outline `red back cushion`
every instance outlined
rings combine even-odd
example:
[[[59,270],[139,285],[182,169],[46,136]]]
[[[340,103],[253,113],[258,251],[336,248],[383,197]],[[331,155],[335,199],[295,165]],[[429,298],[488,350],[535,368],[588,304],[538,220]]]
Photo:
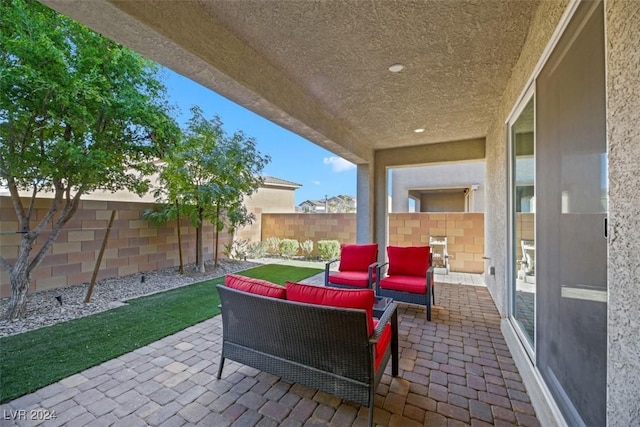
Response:
[[[329,287],[308,285],[291,282],[286,282],[286,286],[287,300],[312,304],[344,308],[361,309],[366,310],[367,314],[368,330],[369,335],[373,332],[374,328],[373,317],[373,307],[375,299],[375,295],[373,289],[354,290],[333,288]]]
[[[378,244],[354,244],[350,245],[342,245],[341,250],[339,270],[342,271],[367,271],[369,265],[377,261],[378,248]]]
[[[430,246],[424,246],[402,247],[392,246],[388,246],[387,251],[389,264],[388,275],[426,276],[426,272],[429,267],[430,253]]]
[[[275,298],[282,299],[286,299],[286,289],[283,287],[264,280],[246,277],[244,276],[232,274],[228,274],[225,278],[225,286],[250,293]]]

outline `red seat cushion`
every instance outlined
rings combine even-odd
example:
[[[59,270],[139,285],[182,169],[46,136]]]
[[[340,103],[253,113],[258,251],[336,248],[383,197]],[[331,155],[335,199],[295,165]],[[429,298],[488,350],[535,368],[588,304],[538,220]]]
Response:
[[[383,355],[386,349],[390,344],[392,336],[392,331],[391,326],[388,322],[384,328],[382,333],[375,347],[375,369],[377,370],[382,360]],[[376,328],[380,320],[374,319],[374,324]]]
[[[384,289],[408,292],[418,294],[426,294],[426,277],[398,275],[396,276],[390,276],[380,280],[379,287]]]
[[[387,251],[389,264],[388,271],[388,275],[419,276],[426,277],[426,272],[429,267],[430,255],[430,246],[424,246],[402,247],[392,246],[388,246]]]
[[[373,317],[373,307],[375,300],[375,295],[372,289],[355,290],[347,289],[340,289],[321,286],[308,285],[291,282],[286,282],[286,290],[287,300],[298,302],[344,308],[361,309],[367,311],[367,316],[368,336],[374,331]]]
[[[250,293],[280,299],[286,299],[286,289],[282,286],[274,284],[265,280],[257,279],[234,274],[229,274],[225,276],[225,286]]]
[[[355,244],[351,245],[343,245],[341,248],[339,271],[368,271],[368,266],[377,261],[378,245],[376,244]]]
[[[333,274],[329,276],[329,283],[358,287],[367,288],[369,284],[368,281],[368,272],[352,271],[344,271]],[[375,281],[375,272],[372,276],[372,280]]]

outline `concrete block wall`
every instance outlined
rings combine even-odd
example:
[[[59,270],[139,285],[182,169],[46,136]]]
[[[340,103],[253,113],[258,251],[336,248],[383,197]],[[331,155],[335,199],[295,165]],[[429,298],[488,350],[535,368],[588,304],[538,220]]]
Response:
[[[389,245],[408,246],[429,245],[429,236],[447,236],[451,270],[459,272],[482,273],[484,269],[484,214],[480,213],[390,213],[389,218]],[[344,243],[356,243],[356,214],[262,214],[262,240],[272,237],[295,239],[301,242],[310,238],[315,242],[326,239],[334,239]]]
[[[271,237],[294,239],[302,242],[309,239],[314,241],[314,254],[317,250],[317,241],[322,240],[337,240],[343,243],[356,243],[356,215],[352,213],[315,214],[303,213],[283,214],[263,213],[261,224],[261,237],[263,241]]]
[[[78,210],[64,228],[40,265],[33,273],[30,292],[78,284],[90,281],[112,211],[117,211],[97,279],[123,276],[146,271],[179,266],[179,254],[176,221],[158,226],[142,218],[142,212],[154,205],[149,203],[86,200],[81,202]],[[0,228],[1,234],[0,254],[12,264],[17,256],[21,235],[10,233],[19,229],[10,199],[0,196]],[[184,218],[181,223],[184,264],[195,262],[196,231]],[[212,225],[204,225],[204,258],[209,261],[213,255],[214,235]],[[0,280],[0,298],[10,295],[10,281],[8,272],[3,271]],[[52,200],[44,198],[36,200],[36,218],[42,218]],[[32,255],[42,245],[49,234],[46,230],[37,240]],[[223,245],[231,239],[225,232],[220,234],[220,250],[222,255]]]
[[[447,249],[449,256],[450,271],[482,274],[484,269],[484,213],[389,213],[389,244],[395,246],[411,246],[428,245],[430,236],[447,236]]]

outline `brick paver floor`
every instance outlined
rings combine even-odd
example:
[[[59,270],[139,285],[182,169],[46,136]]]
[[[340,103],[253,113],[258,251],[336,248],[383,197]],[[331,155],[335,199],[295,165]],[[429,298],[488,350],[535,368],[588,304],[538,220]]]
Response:
[[[90,426],[269,426],[366,426],[367,408],[227,360],[221,381],[215,379],[221,345],[221,317],[217,316],[183,331],[48,386],[3,405],[1,425]],[[431,322],[427,322],[424,307],[399,304],[400,375],[392,379],[389,366],[377,391],[374,418],[375,424],[385,426],[539,426],[534,410],[500,330],[500,318],[486,287],[439,283],[436,289],[436,304]],[[42,418],[55,413],[56,418],[44,422],[31,419],[32,414]]]

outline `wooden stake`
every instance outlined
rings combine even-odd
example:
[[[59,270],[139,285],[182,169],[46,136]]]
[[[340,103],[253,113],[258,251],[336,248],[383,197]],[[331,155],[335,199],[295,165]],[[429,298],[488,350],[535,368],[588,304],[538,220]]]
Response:
[[[100,267],[104,251],[105,251],[112,225],[117,211],[113,210],[111,215],[105,235],[102,244],[94,269],[90,284],[84,302],[89,304],[95,283]]]

